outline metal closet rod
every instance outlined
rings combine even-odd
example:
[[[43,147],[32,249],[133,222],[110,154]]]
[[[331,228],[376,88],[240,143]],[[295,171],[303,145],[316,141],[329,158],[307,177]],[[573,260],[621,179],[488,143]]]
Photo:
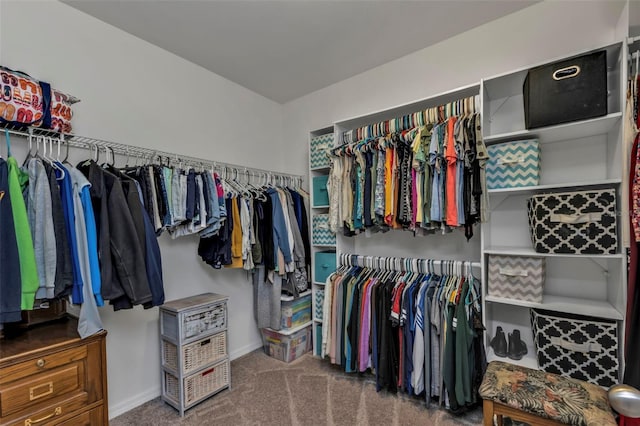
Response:
[[[135,157],[149,161],[155,160],[166,161],[174,165],[182,164],[195,167],[210,167],[218,171],[223,171],[227,177],[240,177],[245,176],[262,177],[270,182],[298,181],[301,185],[303,177],[299,175],[284,173],[210,160],[157,150],[76,135],[66,135],[44,129],[32,128],[25,130],[20,130],[4,127],[11,134],[24,137],[28,140],[29,136],[36,137],[42,136],[56,139],[70,147],[92,150],[110,150],[112,154],[117,154],[129,157]],[[231,176],[227,174],[231,168]]]
[[[449,267],[470,265],[473,268],[481,268],[481,263],[476,261],[456,260],[423,259],[413,258],[372,256],[347,253],[340,253],[339,258],[341,266],[359,266],[382,270],[395,271],[403,271],[418,272],[421,270],[426,270],[429,264],[435,267]]]

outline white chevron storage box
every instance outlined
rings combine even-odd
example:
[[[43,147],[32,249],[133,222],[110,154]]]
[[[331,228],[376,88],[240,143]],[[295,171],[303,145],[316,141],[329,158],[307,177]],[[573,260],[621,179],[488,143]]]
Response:
[[[521,187],[534,186],[539,184],[540,162],[540,153],[538,139],[527,140],[510,142],[491,145],[487,147],[489,158],[487,165],[487,185],[488,189],[512,188]]]
[[[333,133],[312,137],[310,144],[310,169],[316,169],[329,168],[331,161],[328,155],[334,144],[334,137]]]
[[[545,277],[545,258],[518,256],[490,255],[488,262],[488,294],[494,296],[538,303],[543,303],[543,293]]]

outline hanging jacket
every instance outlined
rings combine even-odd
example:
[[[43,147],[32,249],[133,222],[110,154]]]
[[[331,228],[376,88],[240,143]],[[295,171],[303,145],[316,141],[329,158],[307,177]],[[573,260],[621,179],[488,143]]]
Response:
[[[126,308],[138,304],[144,304],[151,301],[151,295],[147,281],[144,263],[144,254],[141,249],[134,222],[127,204],[126,198],[120,180],[110,172],[103,170],[104,179],[108,197],[108,211],[112,260],[114,272],[125,295],[111,302],[115,310]]]
[[[38,290],[39,282],[35,255],[31,233],[29,226],[26,208],[18,178],[18,172],[19,168],[15,157],[9,157],[7,161],[8,165],[8,187],[10,195],[11,207],[20,264],[21,290],[22,294],[21,303],[22,310],[29,310],[33,309],[36,291]]]
[[[0,158],[0,323],[13,322],[21,321],[21,285],[20,262],[12,210],[11,195],[9,190],[8,165],[4,159]]]
[[[81,172],[72,167],[68,167],[65,172],[70,175],[73,191],[74,212],[75,220],[75,228],[78,247],[79,264],[82,277],[83,285],[88,287],[92,290],[89,292],[97,305],[102,306],[104,303],[100,293],[101,289],[100,273],[99,269],[97,247],[97,242],[95,226],[95,218],[93,214],[93,209],[90,201],[89,188],[90,184]],[[82,294],[83,303],[88,301],[85,296],[84,290]]]
[[[73,276],[73,285],[71,290],[72,300],[73,304],[79,304],[83,302],[83,295],[82,286],[84,285],[80,269],[80,265],[78,249],[78,242],[75,225],[76,221],[73,197],[73,188],[70,175],[64,166],[57,162],[55,169],[57,178],[60,182],[61,196],[65,221],[67,233],[71,249],[71,257]]]
[[[53,299],[55,295],[55,282],[57,255],[56,250],[56,244],[52,211],[52,203],[49,182],[45,168],[40,160],[33,158],[27,164],[29,179],[27,210],[32,236],[37,265],[38,265],[39,288],[36,294],[36,299]]]
[[[159,306],[163,304],[165,300],[162,271],[161,253],[153,225],[146,211],[141,207],[141,214],[143,219],[145,244],[145,266],[147,278],[152,297],[152,302],[144,305],[145,309],[155,306]],[[143,201],[142,194],[139,183],[136,180],[135,184],[138,197],[141,206]]]
[[[97,232],[98,242],[98,254],[100,266],[101,282],[101,293],[104,300],[113,300],[123,296],[125,294],[117,275],[114,271],[113,261],[111,251],[111,236],[109,214],[109,195],[106,188],[103,170],[96,162],[91,160],[79,163],[77,167],[89,181],[90,185],[89,191],[93,207]]]
[[[53,222],[56,247],[56,261],[54,285],[54,296],[57,298],[66,297],[71,293],[71,289],[73,285],[73,274],[71,260],[71,254],[63,211],[60,186],[56,178],[55,171],[48,163],[43,163],[49,184],[51,203],[51,210]]]

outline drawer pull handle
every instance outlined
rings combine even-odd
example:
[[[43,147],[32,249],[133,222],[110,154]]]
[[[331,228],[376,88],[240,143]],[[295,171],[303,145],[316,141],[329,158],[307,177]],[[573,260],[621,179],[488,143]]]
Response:
[[[44,367],[45,363],[45,360],[43,359],[38,359],[36,363],[37,367],[41,367],[40,368]]]
[[[29,392],[30,400],[31,401],[35,400],[53,393],[53,382],[49,382],[47,383],[41,384],[30,388]],[[36,395],[36,390],[44,387],[48,387],[48,389],[43,392]]]
[[[32,420],[30,419],[26,419],[24,425],[26,426],[30,426],[33,424],[39,423],[52,417],[57,416],[62,414],[62,407],[57,407],[54,412],[50,414],[39,419]]]

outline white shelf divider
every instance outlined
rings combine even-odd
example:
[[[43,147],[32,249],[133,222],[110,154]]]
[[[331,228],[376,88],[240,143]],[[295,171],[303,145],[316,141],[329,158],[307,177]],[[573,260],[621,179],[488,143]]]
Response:
[[[556,191],[556,190],[580,188],[591,188],[595,189],[612,187],[613,186],[618,185],[623,181],[617,178],[615,179],[611,179],[591,181],[559,183],[513,188],[504,188],[490,189],[486,192],[490,194],[513,195],[522,195],[533,194],[552,190]]]
[[[483,141],[488,145],[503,142],[516,140],[537,138],[540,143],[551,143],[565,140],[578,139],[590,136],[609,133],[622,117],[622,112],[616,112],[604,116],[586,120],[562,124],[536,129],[527,130],[525,129],[511,132],[485,136]]]
[[[496,361],[502,361],[508,363],[525,367],[536,370],[540,369],[539,368],[534,348],[528,347],[528,352],[522,359],[518,360],[514,360],[507,357],[499,357],[494,353],[492,348],[488,348],[487,353],[487,362]]]
[[[494,246],[485,249],[484,254],[505,255],[523,256],[534,257],[547,257],[570,258],[581,258],[588,259],[592,258],[607,259],[621,259],[625,257],[622,253],[610,254],[567,254],[545,253],[538,253],[533,248],[529,247]]]
[[[551,295],[543,295],[543,303],[539,303],[487,295],[486,302],[498,303],[533,308],[543,309],[553,311],[592,316],[609,319],[619,320],[623,320],[623,315],[608,302],[570,297]]]

